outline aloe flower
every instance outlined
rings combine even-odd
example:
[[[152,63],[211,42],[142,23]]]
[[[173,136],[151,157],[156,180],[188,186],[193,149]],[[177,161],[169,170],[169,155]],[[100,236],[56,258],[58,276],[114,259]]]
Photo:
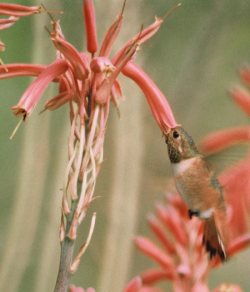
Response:
[[[61,249],[60,266],[55,291],[66,291],[69,285],[70,276],[77,270],[79,263],[89,244],[93,233],[97,214],[93,214],[88,234],[84,243],[73,258],[74,247],[77,236],[78,227],[87,215],[88,208],[93,199],[96,182],[103,159],[103,147],[111,101],[117,108],[122,95],[121,85],[118,80],[118,75],[122,72],[137,83],[142,90],[161,131],[166,132],[170,128],[177,125],[170,107],[164,95],[147,75],[133,63],[135,55],[141,45],[153,36],[159,29],[163,22],[162,18],[156,18],[152,24],[138,32],[134,37],[129,40],[115,53],[111,55],[113,45],[120,31],[123,21],[124,4],[121,11],[104,36],[100,46],[97,40],[95,12],[93,0],[83,0],[82,10],[84,16],[86,36],[86,51],[79,50],[65,38],[59,21],[52,18],[52,27],[49,34],[56,53],[56,59],[50,64],[8,64],[0,66],[0,79],[11,78],[18,76],[34,76],[34,80],[25,91],[17,104],[12,107],[13,113],[26,121],[40,101],[45,90],[52,83],[58,84],[58,92],[45,102],[43,112],[47,110],[56,110],[62,106],[68,106],[70,123],[71,125],[68,146],[68,161],[65,174],[63,189],[60,233]],[[1,3],[0,8],[0,14],[10,15],[8,26],[15,18],[41,12],[42,8],[38,6],[29,7]],[[82,288],[71,286],[71,291],[83,291]]]
[[[0,30],[3,30],[8,28],[15,24],[20,18],[21,17],[29,16],[35,14],[41,13],[44,9],[40,6],[27,6],[19,4],[5,3],[0,3],[0,16],[9,16],[6,18],[0,18]],[[5,49],[5,45],[1,40],[0,42],[0,52],[3,52]]]
[[[141,273],[141,275],[143,285],[148,285],[152,286],[159,281],[170,281],[173,285],[173,291],[177,292],[180,291],[201,292],[210,291],[207,285],[210,270],[217,267],[220,263],[217,259],[210,260],[207,255],[202,243],[203,231],[203,222],[196,218],[189,219],[187,207],[180,197],[173,191],[166,196],[166,202],[156,205],[156,214],[148,216],[148,221],[150,228],[159,242],[160,246],[149,239],[141,236],[135,237],[135,243],[138,249],[156,263],[159,267],[152,268]],[[228,254],[230,258],[237,252],[250,245],[250,232],[249,231],[236,237],[231,237],[228,249]],[[231,222],[230,228],[233,224],[237,225],[237,222]],[[233,229],[238,226],[232,226]],[[228,219],[230,221],[230,214]]]

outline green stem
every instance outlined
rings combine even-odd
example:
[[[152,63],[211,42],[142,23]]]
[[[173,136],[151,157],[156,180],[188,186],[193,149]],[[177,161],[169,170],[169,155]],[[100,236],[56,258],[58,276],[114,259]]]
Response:
[[[64,240],[61,245],[61,249],[60,260],[59,269],[58,273],[55,287],[54,292],[67,292],[71,275],[70,268],[72,261],[74,249],[75,240],[72,240],[67,237],[67,235],[70,229],[72,223],[75,210],[77,206],[78,200],[72,202],[71,210],[70,214],[66,217],[67,223],[65,232],[66,234]]]
[[[72,261],[74,246],[75,241],[71,240],[70,239],[66,237],[61,246],[60,264],[56,283],[55,287],[54,292],[67,292],[69,284],[70,276],[71,278],[70,268]]]

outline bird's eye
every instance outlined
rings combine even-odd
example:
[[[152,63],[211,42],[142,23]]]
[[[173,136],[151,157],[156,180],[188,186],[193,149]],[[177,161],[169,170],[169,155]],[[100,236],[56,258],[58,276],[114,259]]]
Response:
[[[180,135],[179,134],[177,131],[173,131],[173,138],[175,139],[179,138]]]

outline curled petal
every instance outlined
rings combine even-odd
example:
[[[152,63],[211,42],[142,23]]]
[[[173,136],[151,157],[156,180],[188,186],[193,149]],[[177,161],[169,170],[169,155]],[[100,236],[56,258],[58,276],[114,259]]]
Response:
[[[163,251],[159,248],[153,243],[148,239],[143,237],[138,237],[135,239],[135,243],[138,248],[145,254],[158,263],[171,274],[174,275],[174,266],[172,258],[170,257]]]
[[[123,291],[124,292],[138,292],[142,290],[140,289],[142,286],[142,281],[141,277],[138,276],[136,277],[131,280]]]
[[[9,18],[1,19],[0,20],[0,30],[6,29],[12,26],[19,18],[14,16],[10,16]]]
[[[2,3],[0,3],[0,14],[5,15],[15,16],[17,17],[28,16],[34,14],[40,13],[42,11],[42,7],[40,6],[26,6],[18,4]]]
[[[212,133],[208,135],[203,139],[202,140],[200,144],[200,148],[205,152],[210,154],[215,153],[236,144],[244,142],[249,142],[250,140],[250,126],[241,126],[243,127],[238,127],[227,129],[220,130]]]
[[[46,67],[47,66],[36,64],[24,64],[21,63],[17,64],[5,64],[0,66],[0,79],[13,78],[13,77],[24,76],[38,76]]]
[[[144,94],[148,102],[153,115],[161,130],[164,132],[168,131],[169,128],[172,128],[177,126],[173,113],[169,104],[168,103],[166,98],[160,90],[156,85],[145,72],[132,62],[130,62],[123,68],[122,73],[131,79],[140,87]]]
[[[48,66],[42,72],[35,81],[31,83],[22,96],[20,100],[17,105],[12,107],[13,113],[16,115],[23,115],[24,120],[28,114],[29,115],[32,111],[40,99],[41,96],[50,83],[51,82],[56,78],[65,72],[68,68],[68,66],[65,60],[57,60]]]
[[[52,36],[52,40],[55,46],[70,64],[72,65],[74,73],[79,80],[83,80],[87,78],[89,74],[89,66],[84,57],[83,59],[80,54],[74,46],[61,37],[57,36]]]
[[[160,27],[163,22],[163,19],[155,17],[155,22],[140,32],[125,44],[115,55],[112,59],[113,64],[116,65],[119,60],[124,53],[135,41],[136,40],[141,44],[145,42],[153,36],[158,31]]]
[[[231,95],[234,100],[245,113],[249,116],[250,116],[250,96],[249,92],[243,89],[244,88],[237,87],[230,91]]]
[[[90,53],[94,54],[97,50],[98,49],[97,38],[96,25],[96,21],[95,10],[93,0],[83,0],[83,11],[84,15],[86,32],[87,42],[87,49]]]

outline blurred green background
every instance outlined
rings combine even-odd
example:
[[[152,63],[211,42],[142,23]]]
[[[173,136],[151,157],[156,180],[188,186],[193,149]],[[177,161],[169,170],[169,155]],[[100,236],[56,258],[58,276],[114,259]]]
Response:
[[[47,98],[52,96],[54,88],[50,88],[33,114],[21,127],[12,142],[9,137],[18,120],[11,114],[10,107],[16,103],[31,80],[25,77],[1,81],[0,102],[0,170],[0,291],[53,291],[59,259],[59,248],[58,235],[60,215],[60,198],[67,153],[67,141],[69,128],[67,108],[63,108],[57,111],[38,114]],[[132,277],[153,264],[135,250],[132,241],[135,234],[149,235],[145,218],[154,208],[155,203],[162,200],[167,180],[171,177],[165,145],[158,128],[141,93],[134,84],[120,77],[127,100],[120,105],[121,115],[119,120],[115,110],[111,110],[106,140],[104,161],[97,185],[96,194],[99,198],[93,202],[89,211],[89,217],[93,211],[97,211],[97,223],[92,241],[72,282],[85,287],[92,286],[101,292],[121,291],[124,284]],[[156,82],[167,96],[178,120],[191,134],[197,142],[207,133],[221,128],[244,124],[250,122],[228,97],[227,91],[233,85],[239,83],[238,72],[240,66],[250,61],[250,0],[231,1],[225,0],[183,0],[181,8],[168,18],[156,36],[144,45],[137,55],[137,61]],[[54,57],[54,51],[44,26],[49,26],[49,17],[45,14],[22,18],[14,27],[1,32],[1,40],[6,43],[7,49],[1,56],[5,63],[28,62],[48,64]],[[116,44],[117,49],[128,38],[139,31],[141,24],[145,26],[153,21],[155,15],[160,16],[178,2],[175,1],[127,0],[123,30]],[[66,38],[79,48],[85,48],[81,1],[48,1],[42,1],[47,8],[64,10],[61,22]],[[210,289],[223,282],[239,283],[246,292],[250,289],[249,266],[250,254],[249,250],[238,255],[210,275],[209,283]],[[99,40],[120,10],[123,1],[115,0],[95,0]],[[227,160],[217,157],[212,160],[217,171],[243,156],[241,148],[235,148],[233,152],[227,152]],[[80,244],[86,236],[89,224],[88,218],[79,233]],[[34,5],[35,1],[17,1],[18,3]],[[167,292],[170,286],[164,286]]]

